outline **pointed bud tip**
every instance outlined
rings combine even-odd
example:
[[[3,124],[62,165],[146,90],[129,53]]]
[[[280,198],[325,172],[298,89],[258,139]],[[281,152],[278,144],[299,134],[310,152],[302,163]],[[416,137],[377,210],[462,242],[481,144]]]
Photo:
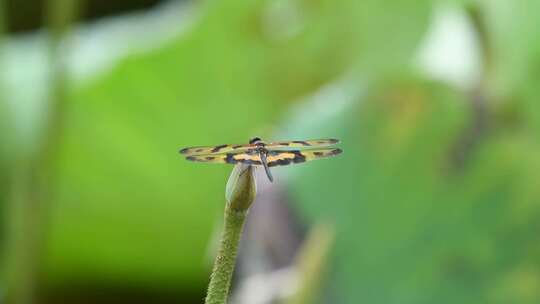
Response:
[[[254,168],[251,166],[243,164],[237,164],[234,168],[228,180],[226,188],[226,201],[230,208],[240,211],[247,211],[256,197],[256,186],[254,174]]]

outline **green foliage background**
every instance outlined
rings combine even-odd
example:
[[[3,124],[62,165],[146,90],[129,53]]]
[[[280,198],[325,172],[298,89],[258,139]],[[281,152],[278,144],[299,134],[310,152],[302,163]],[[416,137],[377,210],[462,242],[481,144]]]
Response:
[[[204,259],[215,220],[223,208],[223,187],[230,168],[185,164],[175,152],[182,146],[244,141],[255,134],[270,138],[280,134],[293,138],[334,136],[342,139],[344,155],[333,160],[292,168],[288,188],[304,221],[309,223],[323,219],[335,223],[337,240],[330,267],[329,288],[338,303],[531,303],[540,302],[540,248],[537,243],[540,224],[539,153],[540,110],[538,89],[540,54],[537,1],[452,1],[453,5],[478,11],[485,31],[483,80],[474,93],[433,80],[416,70],[413,59],[428,28],[436,2],[430,1],[321,0],[261,1],[208,1],[197,4],[199,17],[195,24],[164,47],[127,57],[111,70],[70,87],[64,138],[60,148],[47,229],[49,238],[44,266],[48,285],[63,286],[80,282],[107,286],[115,284],[173,288],[200,289],[207,281],[209,266]],[[304,105],[297,100],[313,95],[329,83],[340,87],[344,78],[355,90],[345,91],[348,102],[330,118],[310,110],[293,112]],[[480,118],[473,104],[479,94],[482,98]],[[2,142],[8,143],[8,126],[1,125]],[[326,100],[328,105],[341,104],[342,100]],[[10,160],[11,149],[0,150]],[[476,125],[485,116],[486,124]]]

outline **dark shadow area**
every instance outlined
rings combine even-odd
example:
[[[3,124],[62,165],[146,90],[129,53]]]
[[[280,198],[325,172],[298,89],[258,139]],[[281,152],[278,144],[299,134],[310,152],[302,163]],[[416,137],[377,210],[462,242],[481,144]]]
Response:
[[[162,289],[158,290],[146,288],[139,288],[132,286],[100,286],[96,285],[88,286],[63,286],[60,288],[51,288],[43,293],[43,304],[84,304],[99,303],[103,304],[110,303],[127,303],[132,304],[145,303],[162,304],[183,303],[187,304],[194,303],[201,303],[205,295],[205,289],[203,285],[198,288],[193,288],[185,289],[186,285],[179,284],[179,288],[166,290]]]
[[[45,0],[6,0],[5,7],[8,18],[7,23],[7,30],[11,33],[19,33],[34,30],[44,26],[44,22]],[[165,2],[167,0],[116,0],[112,1],[102,0],[88,0],[83,2],[83,8],[79,20],[86,21],[98,19],[102,17],[111,16],[127,12],[149,8],[159,3]]]

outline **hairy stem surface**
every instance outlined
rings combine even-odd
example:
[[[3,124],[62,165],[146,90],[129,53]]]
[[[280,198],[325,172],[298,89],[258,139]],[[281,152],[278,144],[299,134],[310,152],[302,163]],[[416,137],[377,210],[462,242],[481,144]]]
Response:
[[[205,304],[223,304],[227,302],[231,281],[235,266],[239,243],[244,224],[248,211],[246,210],[236,210],[227,205],[225,210],[224,229],[220,243],[218,254],[215,260]]]

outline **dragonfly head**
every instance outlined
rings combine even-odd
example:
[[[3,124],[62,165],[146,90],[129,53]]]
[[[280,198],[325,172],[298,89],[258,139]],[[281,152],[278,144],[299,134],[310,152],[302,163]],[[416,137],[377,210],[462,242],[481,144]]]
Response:
[[[257,137],[252,138],[249,142],[249,144],[261,144],[263,143],[261,138]]]

